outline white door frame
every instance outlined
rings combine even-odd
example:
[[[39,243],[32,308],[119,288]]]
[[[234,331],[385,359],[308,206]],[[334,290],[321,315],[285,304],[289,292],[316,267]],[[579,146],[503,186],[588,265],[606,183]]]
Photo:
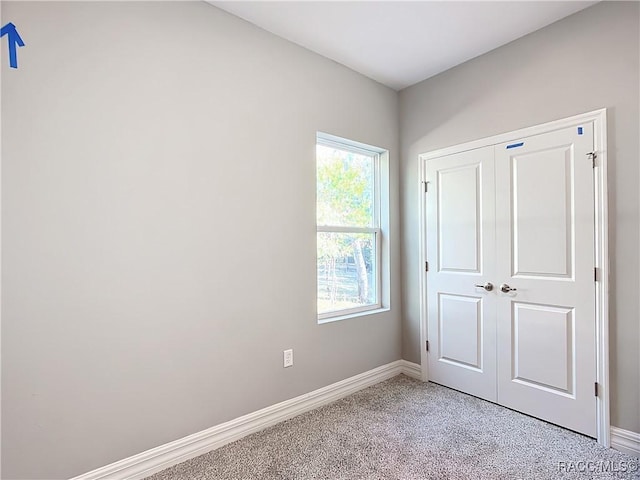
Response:
[[[423,381],[429,381],[428,362],[426,343],[428,339],[426,293],[428,286],[425,268],[426,256],[426,212],[424,195],[426,182],[426,162],[431,159],[494,145],[573,126],[578,126],[590,122],[594,123],[594,144],[596,155],[594,171],[595,230],[595,264],[598,274],[596,285],[596,380],[598,384],[598,395],[596,403],[597,443],[610,448],[609,375],[609,317],[608,312],[609,278],[607,165],[607,153],[606,108],[594,111],[461,144],[425,153],[419,155],[419,177],[421,184],[419,189],[420,239],[420,274],[419,278],[420,305],[421,375]]]

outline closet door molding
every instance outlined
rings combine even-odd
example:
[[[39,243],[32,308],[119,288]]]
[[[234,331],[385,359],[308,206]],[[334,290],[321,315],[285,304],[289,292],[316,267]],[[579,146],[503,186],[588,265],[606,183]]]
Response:
[[[424,153],[419,156],[419,205],[420,221],[419,230],[420,260],[419,264],[420,296],[420,326],[422,379],[428,382],[430,378],[428,364],[429,355],[427,351],[428,331],[428,285],[425,265],[427,261],[427,206],[426,202],[427,178],[427,162],[432,159],[497,145],[570,127],[579,127],[589,123],[593,126],[594,142],[593,176],[594,182],[594,237],[595,296],[596,342],[596,369],[595,376],[597,384],[596,413],[596,430],[598,443],[610,448],[609,380],[609,322],[608,313],[609,279],[607,178],[606,108],[589,112],[558,120]]]

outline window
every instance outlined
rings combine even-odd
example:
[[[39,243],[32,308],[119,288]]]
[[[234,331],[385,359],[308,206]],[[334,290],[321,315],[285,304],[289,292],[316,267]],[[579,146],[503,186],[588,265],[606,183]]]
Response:
[[[317,212],[317,299],[318,319],[322,320],[381,308],[381,257],[382,237],[380,209],[380,156],[383,150],[320,133],[317,138],[316,156]]]

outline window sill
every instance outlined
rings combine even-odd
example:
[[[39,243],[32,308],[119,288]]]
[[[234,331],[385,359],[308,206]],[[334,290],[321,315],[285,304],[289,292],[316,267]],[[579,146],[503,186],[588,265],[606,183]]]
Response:
[[[388,312],[391,310],[387,307],[382,307],[380,308],[375,308],[375,309],[358,312],[342,315],[338,315],[333,317],[318,319],[318,324],[322,324],[331,323],[344,320],[365,316],[378,314]]]

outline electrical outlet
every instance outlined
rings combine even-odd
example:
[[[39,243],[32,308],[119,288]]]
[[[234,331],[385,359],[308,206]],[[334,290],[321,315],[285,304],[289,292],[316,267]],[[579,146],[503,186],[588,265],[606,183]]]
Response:
[[[283,352],[283,364],[284,368],[293,366],[293,351],[292,349],[288,349]]]

